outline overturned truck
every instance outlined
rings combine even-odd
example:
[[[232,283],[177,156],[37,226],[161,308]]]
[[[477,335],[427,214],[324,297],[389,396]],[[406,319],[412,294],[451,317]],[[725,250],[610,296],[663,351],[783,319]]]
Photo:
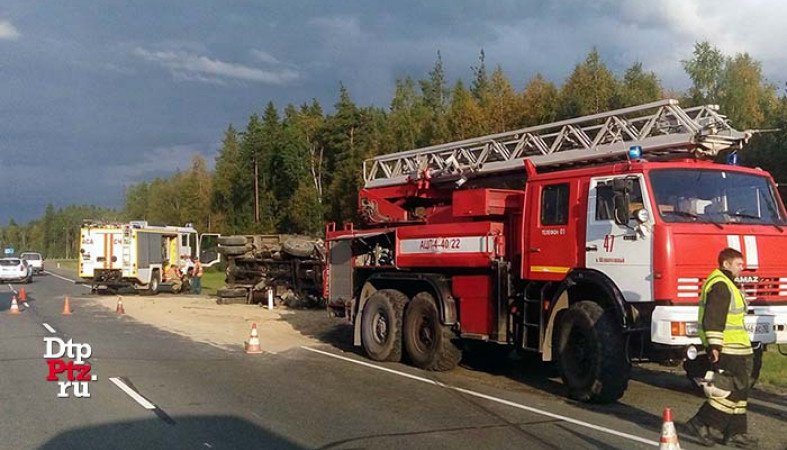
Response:
[[[266,301],[271,290],[276,303],[294,307],[311,307],[324,306],[322,294],[322,284],[324,252],[324,245],[321,239],[308,236],[274,234],[270,235],[233,235],[220,237],[218,251],[224,255],[227,261],[226,278],[226,287],[217,291],[217,304],[251,304]]]

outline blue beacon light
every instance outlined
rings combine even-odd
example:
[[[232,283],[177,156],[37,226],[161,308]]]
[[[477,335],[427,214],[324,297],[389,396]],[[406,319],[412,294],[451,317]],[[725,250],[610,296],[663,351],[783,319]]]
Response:
[[[628,158],[633,160],[640,159],[642,156],[642,147],[640,146],[631,146],[628,151]]]

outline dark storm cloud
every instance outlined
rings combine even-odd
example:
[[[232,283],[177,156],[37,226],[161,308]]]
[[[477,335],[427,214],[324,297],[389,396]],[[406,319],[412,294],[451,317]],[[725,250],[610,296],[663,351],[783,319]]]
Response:
[[[693,43],[706,38],[729,54],[746,51],[762,62],[765,75],[778,84],[787,66],[783,55],[785,6],[765,1],[747,3],[745,15],[733,1],[591,2],[573,1],[436,1],[432,2],[312,1],[226,2],[203,0],[108,2],[6,0],[0,8],[0,165],[7,183],[17,183],[11,194],[0,206],[0,222],[38,217],[48,201],[60,206],[75,202],[120,207],[124,186],[187,167],[192,156],[199,153],[212,162],[227,124],[242,128],[251,112],[260,111],[269,100],[281,107],[318,98],[327,110],[334,104],[340,80],[359,104],[385,106],[390,100],[394,80],[405,76],[424,78],[441,50],[450,81],[468,77],[482,47],[490,69],[499,63],[519,90],[538,71],[559,84],[594,45],[618,75],[637,60],[658,74],[668,88],[683,89],[689,84],[678,62],[690,56]]]

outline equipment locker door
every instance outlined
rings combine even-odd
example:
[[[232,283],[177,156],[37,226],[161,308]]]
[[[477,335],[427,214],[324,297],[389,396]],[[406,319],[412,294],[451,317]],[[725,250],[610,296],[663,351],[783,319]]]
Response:
[[[597,270],[605,274],[618,286],[627,302],[652,301],[652,224],[652,209],[642,176],[628,176],[626,177],[608,177],[591,179],[588,194],[588,201],[586,243],[586,267]],[[629,192],[629,205],[626,225],[621,225],[615,222],[615,195],[614,182],[616,178],[621,181],[626,180]],[[637,212],[642,209],[648,211],[647,217],[640,212],[640,217],[646,219],[643,224],[637,218]]]

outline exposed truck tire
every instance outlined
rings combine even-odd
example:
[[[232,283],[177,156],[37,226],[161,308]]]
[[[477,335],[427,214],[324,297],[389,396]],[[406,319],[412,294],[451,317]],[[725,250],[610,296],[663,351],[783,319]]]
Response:
[[[216,302],[221,305],[236,304],[246,304],[246,298],[244,297],[218,297]]]
[[[217,296],[225,298],[246,298],[248,294],[247,288],[221,288],[217,290]]]
[[[291,237],[282,242],[282,250],[286,253],[293,256],[304,258],[312,257],[315,253],[315,245],[314,241],[306,238],[296,237]]]
[[[250,251],[251,251],[251,244],[244,244],[246,245],[228,246],[222,246],[218,247],[218,251],[223,254],[231,256],[234,255],[241,255]]]
[[[395,362],[401,360],[402,352],[402,327],[404,307],[408,299],[404,294],[396,290],[384,289],[375,292],[367,301],[363,309],[361,320],[361,339],[364,350],[371,359],[378,361],[391,361]]]
[[[558,363],[564,384],[568,387],[570,397],[581,401],[601,403],[609,403],[618,400],[626,390],[631,367],[626,354],[623,335],[612,313],[603,309],[599,304],[591,301],[581,301],[571,306],[561,320],[558,338]]]
[[[218,244],[222,246],[241,246],[246,245],[248,241],[246,236],[238,235],[233,235],[229,236],[220,236],[218,239]]]
[[[461,359],[462,351],[453,343],[454,334],[449,327],[441,324],[434,297],[429,292],[420,292],[406,306],[404,319],[403,340],[406,352],[411,362],[416,366],[426,370],[445,371],[455,368]]]

